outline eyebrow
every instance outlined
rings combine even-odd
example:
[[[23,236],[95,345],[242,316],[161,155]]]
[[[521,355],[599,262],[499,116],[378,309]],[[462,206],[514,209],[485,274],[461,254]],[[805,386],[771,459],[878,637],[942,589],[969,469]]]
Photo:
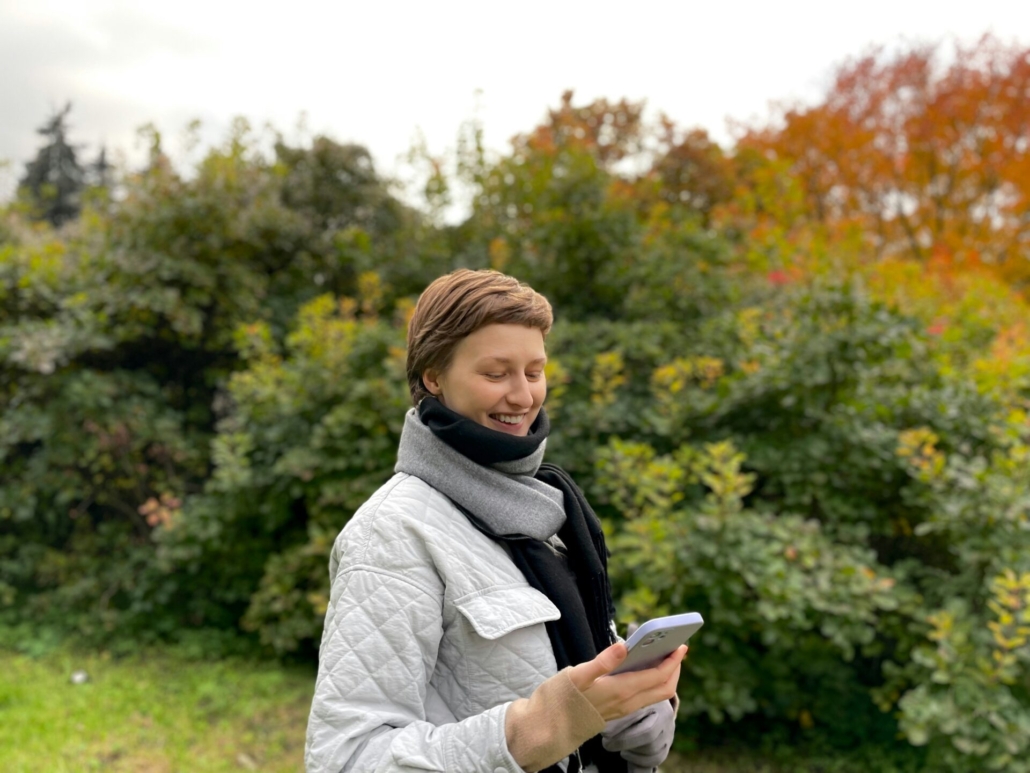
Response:
[[[480,362],[489,361],[496,362],[502,364],[510,364],[511,362],[510,358],[495,356],[488,356],[481,358]],[[532,360],[528,363],[529,365],[544,363],[546,362],[547,357],[543,357]]]

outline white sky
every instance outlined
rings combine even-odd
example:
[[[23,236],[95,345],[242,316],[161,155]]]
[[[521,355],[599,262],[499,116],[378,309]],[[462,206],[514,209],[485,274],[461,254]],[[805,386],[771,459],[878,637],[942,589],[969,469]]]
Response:
[[[72,136],[91,159],[100,143],[139,159],[136,128],[151,121],[162,131],[169,151],[181,157],[183,129],[192,118],[202,121],[204,142],[221,140],[232,117],[241,114],[259,128],[267,121],[293,139],[302,113],[309,131],[367,145],[383,173],[398,173],[398,159],[421,129],[434,153],[451,148],[460,124],[474,112],[477,90],[488,146],[503,150],[511,135],[532,128],[566,88],[574,88],[578,102],[598,97],[646,99],[650,116],[661,110],[682,126],[705,126],[720,142],[729,140],[725,119],[758,120],[768,116],[770,101],[817,98],[834,65],[874,44],[959,38],[968,42],[991,30],[1004,41],[1030,45],[1030,0],[868,0],[859,4],[792,0],[681,2],[572,2],[528,0],[517,4],[452,0],[243,3],[220,0],[0,0],[0,158],[12,162],[0,174],[0,196],[8,194],[40,142],[34,131],[54,108],[72,100]]]

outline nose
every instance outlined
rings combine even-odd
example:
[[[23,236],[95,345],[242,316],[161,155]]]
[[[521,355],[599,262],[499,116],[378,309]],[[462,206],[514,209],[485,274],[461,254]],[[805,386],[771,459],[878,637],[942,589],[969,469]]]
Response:
[[[518,375],[511,381],[511,388],[507,396],[507,401],[514,407],[525,409],[529,409],[533,404],[533,398],[528,379],[523,375]]]

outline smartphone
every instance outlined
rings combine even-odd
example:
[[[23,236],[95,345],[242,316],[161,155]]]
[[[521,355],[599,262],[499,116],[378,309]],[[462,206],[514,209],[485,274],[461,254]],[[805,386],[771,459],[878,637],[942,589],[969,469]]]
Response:
[[[610,673],[615,674],[641,670],[655,666],[684,643],[704,624],[701,614],[693,612],[652,619],[639,627],[626,642],[628,654],[622,664]]]

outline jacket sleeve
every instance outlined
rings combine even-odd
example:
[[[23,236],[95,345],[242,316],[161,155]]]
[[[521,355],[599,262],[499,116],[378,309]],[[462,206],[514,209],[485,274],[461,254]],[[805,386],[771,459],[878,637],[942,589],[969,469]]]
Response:
[[[506,702],[462,721],[436,726],[426,720],[426,698],[443,631],[440,597],[398,574],[366,565],[346,568],[334,577],[320,652],[318,673],[307,732],[305,759],[307,773],[339,773],[343,771],[406,773],[417,771],[445,771],[449,773],[524,773],[508,751],[505,733]]]

